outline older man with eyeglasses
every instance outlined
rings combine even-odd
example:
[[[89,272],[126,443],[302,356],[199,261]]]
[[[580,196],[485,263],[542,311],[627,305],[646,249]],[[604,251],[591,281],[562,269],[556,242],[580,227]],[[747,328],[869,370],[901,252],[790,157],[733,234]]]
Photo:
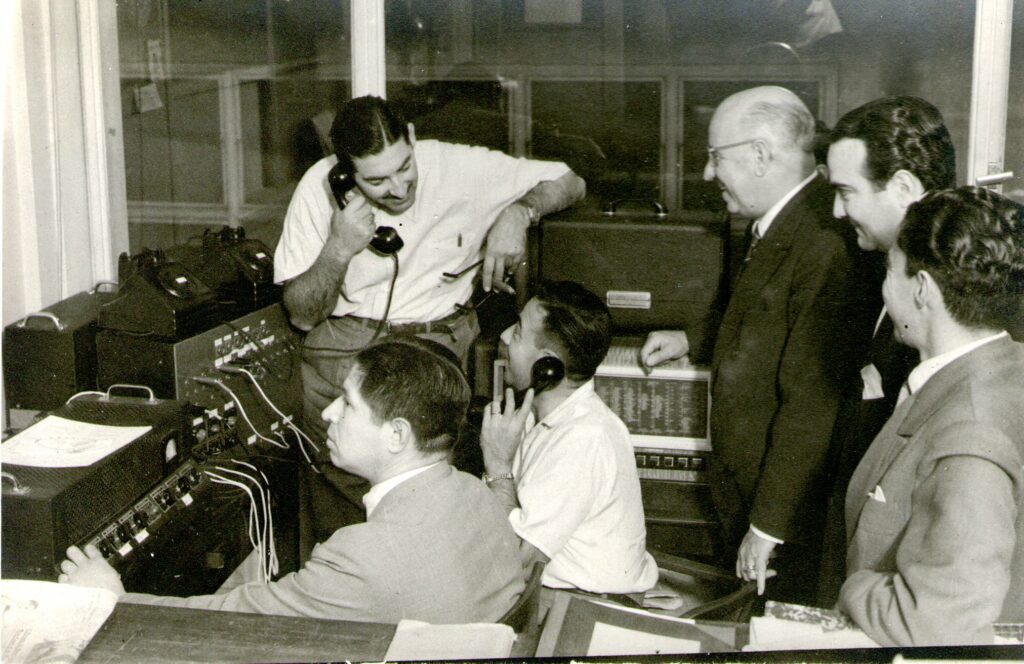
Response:
[[[715,454],[709,467],[713,498],[739,577],[756,581],[763,594],[766,578],[777,572],[767,597],[810,605],[817,579],[830,442],[841,393],[870,338],[872,305],[877,301],[881,274],[869,275],[850,228],[832,216],[833,190],[816,169],[814,154],[815,120],[805,105],[791,90],[763,85],[725,98],[712,117],[704,179],[718,183],[730,214],[753,220],[748,230],[745,260],[719,328],[712,359],[713,373],[711,439]],[[645,364],[652,366],[688,353],[688,341],[683,330],[652,332],[641,353]]]

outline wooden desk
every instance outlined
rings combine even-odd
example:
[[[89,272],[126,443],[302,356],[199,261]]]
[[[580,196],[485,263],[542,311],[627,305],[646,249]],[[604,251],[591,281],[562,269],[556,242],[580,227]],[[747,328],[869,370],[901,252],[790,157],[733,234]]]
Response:
[[[325,620],[119,603],[77,661],[84,663],[240,662],[382,661],[396,629],[396,625],[376,623]],[[515,658],[531,657],[536,649],[537,635],[518,638],[511,654]]]
[[[79,662],[226,662],[367,661],[382,661],[395,630],[395,625],[275,616],[119,603],[81,656]]]

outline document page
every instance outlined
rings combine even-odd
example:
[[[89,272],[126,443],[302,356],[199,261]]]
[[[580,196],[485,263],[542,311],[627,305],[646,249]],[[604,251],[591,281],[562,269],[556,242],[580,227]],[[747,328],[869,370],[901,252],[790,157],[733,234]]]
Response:
[[[0,447],[0,463],[52,468],[82,467],[91,465],[123,447],[149,431],[152,426],[113,426],[81,422],[51,415],[7,440]]]
[[[0,599],[2,603],[2,661],[6,664],[35,663],[46,664],[69,664],[75,661],[111,613],[117,601],[117,596],[108,590],[75,586],[42,581],[16,580],[0,580]]]

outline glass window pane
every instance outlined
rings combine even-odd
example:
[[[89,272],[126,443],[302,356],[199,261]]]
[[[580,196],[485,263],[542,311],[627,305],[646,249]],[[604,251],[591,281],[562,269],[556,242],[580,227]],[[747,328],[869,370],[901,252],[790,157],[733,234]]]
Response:
[[[348,80],[322,80],[298,77],[289,79],[246,81],[240,85],[245,202],[249,204],[274,204],[286,206],[296,183],[310,166],[333,151],[329,134],[336,107],[351,97]]]
[[[421,83],[389,79],[387,90],[388,101],[403,117],[414,124],[417,138],[434,139],[455,143],[484,146],[493,149],[511,153],[513,149],[509,128],[508,96],[497,76],[486,72],[485,68],[475,65],[456,65],[449,70],[444,79],[427,81]],[[484,80],[465,80],[465,76],[480,76]]]
[[[222,203],[224,195],[221,169],[219,105],[217,81],[183,79],[158,81],[122,78],[122,101],[128,200],[170,202],[179,200],[200,203]]]
[[[548,81],[534,80],[531,86],[531,144],[533,157],[562,160],[588,182],[588,200],[596,204],[620,199],[663,200],[661,184],[661,85],[657,82],[610,82]]]
[[[292,190],[306,168],[324,153],[323,140],[338,102],[350,97],[349,0],[291,0],[284,2],[241,0],[154,2],[147,0],[120,0],[117,4],[131,248],[159,247],[225,224],[258,227],[257,235],[273,247],[280,232],[280,222]]]
[[[440,3],[423,0],[391,0],[385,3],[389,96],[416,120],[442,105],[436,86],[443,80],[498,80],[504,93],[502,102],[477,103],[465,124],[452,121],[444,138],[495,145],[507,134],[510,153],[566,160],[588,180],[588,204],[626,196],[658,199],[671,209],[718,210],[724,205],[713,183],[703,183],[707,124],[715,107],[726,95],[752,85],[781,84],[801,94],[826,131],[844,112],[883,95],[906,94],[927,98],[940,108],[954,137],[961,171],[966,157],[975,2],[937,3],[920,0],[808,0],[692,2],[681,0],[471,0]]]

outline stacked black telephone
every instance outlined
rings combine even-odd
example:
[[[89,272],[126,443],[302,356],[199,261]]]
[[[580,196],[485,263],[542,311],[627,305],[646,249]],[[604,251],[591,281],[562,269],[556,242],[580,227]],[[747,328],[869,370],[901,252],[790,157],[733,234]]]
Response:
[[[346,205],[345,195],[356,186],[354,175],[347,171],[340,161],[332,167],[327,177],[331,190],[340,209],[344,209]],[[381,226],[376,228],[374,235],[369,244],[372,250],[383,256],[394,255],[404,246],[404,242],[394,228],[389,226]]]

